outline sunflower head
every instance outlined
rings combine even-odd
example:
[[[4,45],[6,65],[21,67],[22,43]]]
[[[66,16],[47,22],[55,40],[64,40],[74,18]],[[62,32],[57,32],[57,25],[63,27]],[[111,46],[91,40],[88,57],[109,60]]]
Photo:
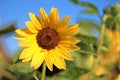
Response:
[[[27,61],[31,61],[31,66],[35,68],[36,69],[38,69],[44,61],[50,71],[53,71],[53,65],[57,67],[59,69],[66,69],[66,66],[65,59],[68,60],[73,60],[73,59],[70,53],[74,51],[79,49],[79,47],[75,45],[81,40],[75,38],[75,36],[79,31],[80,30],[77,24],[68,25],[70,17],[68,16],[64,17],[63,19],[59,19],[59,13],[57,8],[52,8],[50,13],[48,16],[43,8],[42,7],[40,10],[40,17],[38,17],[32,13],[29,13],[30,19],[30,21],[26,21],[25,23],[27,27],[27,28],[20,29],[16,30],[16,33],[15,38],[21,40],[21,41],[19,44],[19,46],[25,47],[24,48],[19,58],[20,60],[21,58],[23,62]]]
[[[103,52],[99,54],[99,57],[101,62],[106,64],[107,63],[111,63],[109,64],[114,63],[115,64],[120,58],[120,33],[117,31],[115,31],[109,30],[107,28],[106,33],[107,37],[108,36],[111,41],[111,43],[108,42],[107,44],[112,44],[109,46],[109,50],[107,52]]]
[[[44,49],[50,50],[55,48],[58,44],[59,40],[59,37],[56,31],[55,30],[48,27],[46,28],[45,28],[39,31],[39,32],[36,38],[37,40],[38,45]]]

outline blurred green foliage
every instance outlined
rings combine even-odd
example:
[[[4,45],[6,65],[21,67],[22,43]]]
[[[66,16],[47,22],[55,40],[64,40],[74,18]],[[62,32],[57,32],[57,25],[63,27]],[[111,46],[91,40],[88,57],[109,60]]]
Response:
[[[8,25],[3,27],[4,28],[0,29],[0,35],[7,34],[12,32],[15,31],[16,27],[14,23],[12,23]]]
[[[111,30],[120,30],[120,5],[119,4],[115,4],[117,5],[112,5],[114,6],[106,8],[105,7],[104,12],[108,17],[105,23],[106,24],[106,28],[110,29]]]
[[[88,14],[93,14],[98,15],[98,10],[96,6],[90,3],[86,2],[81,2],[78,0],[69,0],[72,2],[78,5],[88,8],[89,9],[81,11],[81,13]]]

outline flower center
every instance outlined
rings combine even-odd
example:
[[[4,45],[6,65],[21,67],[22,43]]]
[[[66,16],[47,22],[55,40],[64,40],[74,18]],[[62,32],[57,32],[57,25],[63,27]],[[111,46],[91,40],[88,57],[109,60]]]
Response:
[[[40,30],[36,37],[38,45],[44,49],[50,50],[55,48],[58,44],[59,40],[59,37],[56,31],[55,30],[48,27],[46,28],[42,28],[44,29]]]

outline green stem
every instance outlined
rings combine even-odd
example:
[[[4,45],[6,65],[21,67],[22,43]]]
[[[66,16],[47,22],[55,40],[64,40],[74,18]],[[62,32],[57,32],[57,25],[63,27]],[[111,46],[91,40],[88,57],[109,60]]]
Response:
[[[44,61],[42,68],[42,71],[41,80],[45,80],[45,76],[46,70],[46,65]]]
[[[102,29],[101,27],[100,39],[97,51],[97,54],[100,53],[103,41],[105,29],[105,22],[107,18],[107,16],[105,15],[102,20],[102,26],[101,24]]]
[[[39,78],[37,76],[37,72],[35,70],[33,76],[35,79],[35,80],[39,80]]]

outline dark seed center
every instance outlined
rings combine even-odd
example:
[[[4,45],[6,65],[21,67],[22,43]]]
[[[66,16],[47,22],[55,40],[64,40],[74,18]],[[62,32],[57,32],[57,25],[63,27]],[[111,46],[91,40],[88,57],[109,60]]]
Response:
[[[51,38],[48,34],[45,38],[46,41],[49,42],[51,41]]]
[[[36,37],[38,45],[44,49],[51,50],[49,49],[53,49],[58,45],[59,39],[59,37],[56,31],[55,30],[48,27],[46,28],[42,28],[44,29],[40,30]]]

